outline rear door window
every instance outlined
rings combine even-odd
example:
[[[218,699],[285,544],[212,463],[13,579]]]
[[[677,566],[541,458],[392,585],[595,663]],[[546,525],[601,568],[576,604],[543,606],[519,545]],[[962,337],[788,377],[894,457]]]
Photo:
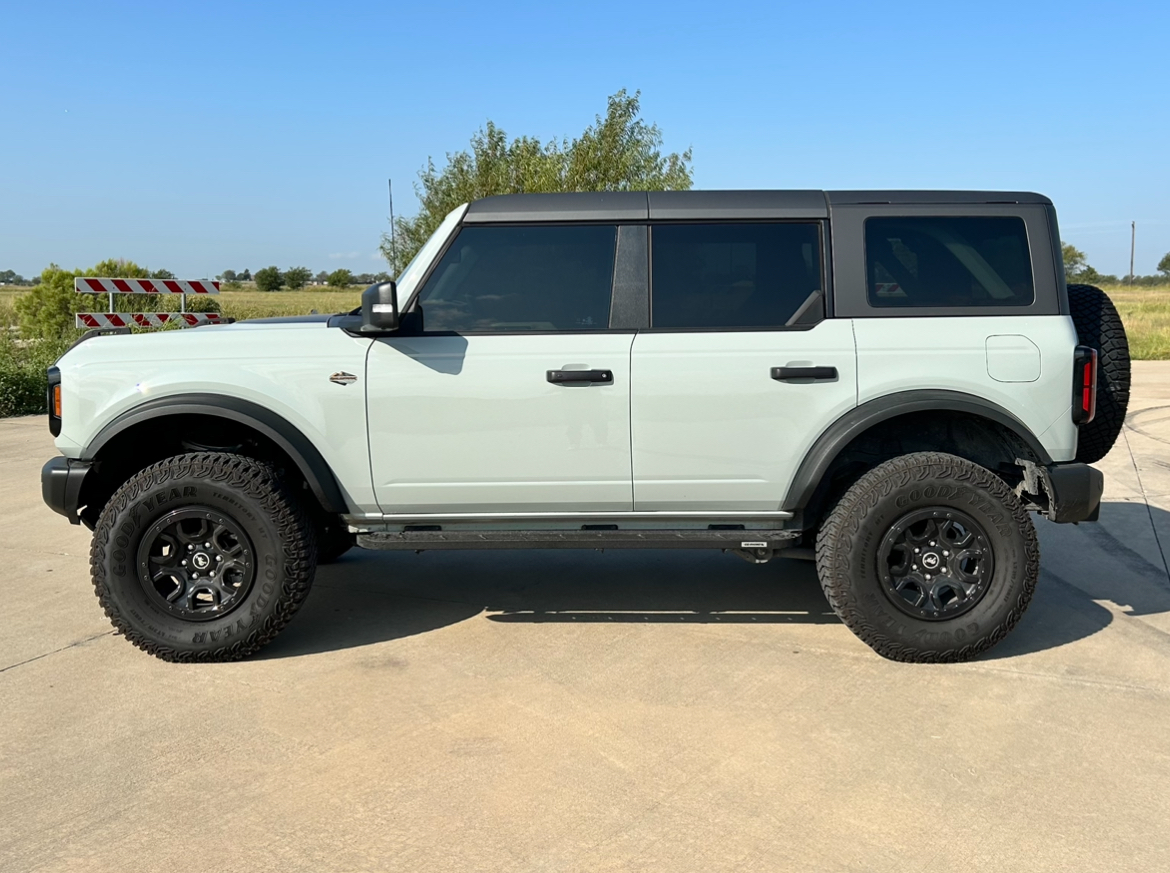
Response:
[[[657,225],[652,226],[651,326],[658,329],[745,328],[775,328],[785,326],[814,292],[822,289],[822,262],[819,224],[811,223],[740,223]]]
[[[1018,217],[872,217],[865,221],[865,232],[868,303],[875,307],[972,307],[1029,305],[1036,299],[1025,222]]]
[[[607,329],[611,303],[616,235],[616,226],[500,226],[464,227],[427,280],[419,295],[427,332],[589,331]]]

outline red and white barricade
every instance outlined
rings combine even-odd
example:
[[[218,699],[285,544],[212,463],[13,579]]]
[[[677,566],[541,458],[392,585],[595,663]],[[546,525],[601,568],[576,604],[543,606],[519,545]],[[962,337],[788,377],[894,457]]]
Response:
[[[76,277],[74,290],[79,293],[107,294],[109,299],[109,313],[76,313],[76,324],[78,328],[136,327],[159,327],[173,322],[185,327],[227,321],[220,313],[186,313],[186,295],[220,294],[220,282],[206,280],[144,279]],[[133,313],[113,313],[115,294],[180,294],[180,312]]]
[[[77,328],[101,328],[134,326],[143,327],[160,327],[169,323],[178,323],[184,326],[194,326],[202,324],[224,323],[227,319],[219,313],[199,313],[165,312],[163,313],[76,313],[76,324]]]
[[[220,289],[219,281],[199,280],[180,280],[104,278],[91,278],[79,277],[74,279],[77,293],[122,294],[218,294]]]

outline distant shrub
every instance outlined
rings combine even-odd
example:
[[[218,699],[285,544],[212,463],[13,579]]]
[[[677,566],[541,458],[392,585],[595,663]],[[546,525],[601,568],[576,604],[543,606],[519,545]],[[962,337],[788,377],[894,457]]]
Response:
[[[330,273],[327,279],[327,285],[334,287],[345,287],[353,283],[353,276],[350,270],[342,268],[334,271]]]
[[[0,417],[20,415],[41,414],[45,412],[47,383],[46,370],[68,347],[69,340],[18,340],[8,328],[16,316],[11,307],[6,304],[0,308]]]
[[[255,283],[259,291],[272,292],[280,290],[284,283],[284,278],[278,267],[271,266],[258,270],[255,275]]]

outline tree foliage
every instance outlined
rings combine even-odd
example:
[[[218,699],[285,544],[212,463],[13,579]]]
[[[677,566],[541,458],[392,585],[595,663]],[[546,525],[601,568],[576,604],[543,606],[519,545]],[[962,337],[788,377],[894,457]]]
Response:
[[[284,272],[283,276],[285,285],[290,289],[295,290],[303,288],[310,279],[312,275],[309,269],[304,267],[292,267]]]
[[[1085,254],[1070,244],[1062,242],[1061,247],[1066,281],[1070,283],[1098,284],[1117,282],[1117,276],[1100,273],[1088,263]]]
[[[505,132],[490,121],[471,138],[470,149],[448,154],[441,172],[430,158],[414,186],[422,207],[416,216],[396,218],[393,235],[383,234],[380,249],[395,274],[401,271],[448,213],[462,203],[492,195],[511,193],[584,191],[671,190],[689,189],[692,185],[691,152],[662,154],[663,135],[657,125],[648,124],[640,118],[640,91],[630,95],[624,88],[608,98],[607,113],[576,138],[543,143],[536,137],[523,136],[510,140]]]
[[[255,283],[259,291],[270,292],[279,291],[284,283],[284,277],[279,269],[275,265],[257,270],[255,277]]]
[[[99,295],[79,294],[74,291],[74,279],[82,276],[106,278],[150,278],[150,271],[133,262],[119,259],[107,259],[89,269],[68,271],[53,264],[42,271],[40,284],[32,290],[20,296],[15,303],[22,337],[29,339],[61,339],[75,332],[75,312],[107,310],[107,301]],[[132,311],[132,305],[141,295],[115,295],[115,311]]]
[[[332,287],[345,287],[353,283],[353,277],[351,271],[344,268],[340,268],[329,274],[327,280],[327,284]]]
[[[1157,264],[1157,269],[1165,278],[1170,278],[1170,252],[1166,252]]]

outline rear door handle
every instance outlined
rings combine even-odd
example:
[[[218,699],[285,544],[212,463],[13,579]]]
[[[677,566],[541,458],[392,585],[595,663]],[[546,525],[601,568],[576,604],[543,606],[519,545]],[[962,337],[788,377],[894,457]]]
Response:
[[[786,382],[819,381],[835,381],[838,377],[837,367],[827,366],[813,366],[809,367],[772,367],[771,372],[771,379]]]
[[[584,383],[601,384],[613,384],[613,374],[611,370],[549,370],[546,375],[548,383],[557,384]]]

